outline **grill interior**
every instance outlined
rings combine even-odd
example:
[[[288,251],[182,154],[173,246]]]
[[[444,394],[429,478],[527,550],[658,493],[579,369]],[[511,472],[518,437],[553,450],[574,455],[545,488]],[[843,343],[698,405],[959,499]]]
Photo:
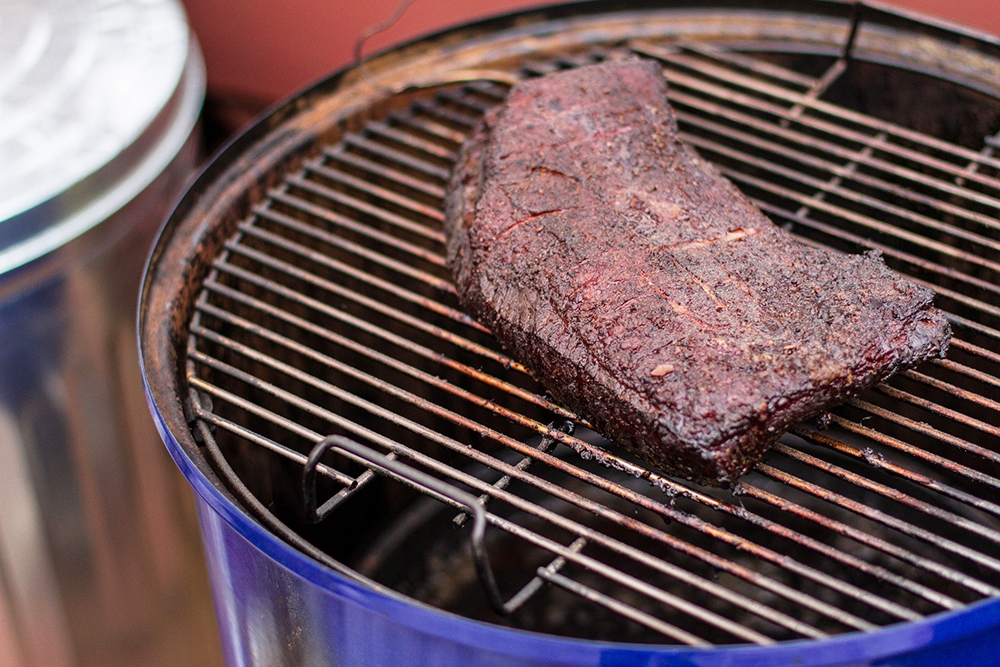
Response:
[[[197,296],[185,360],[191,412],[212,462],[232,484],[329,557],[409,596],[473,618],[555,634],[629,641],[695,645],[772,642],[868,630],[957,608],[1000,593],[1000,359],[1000,219],[1000,98],[938,75],[871,61],[851,53],[857,25],[837,51],[645,37],[518,61],[507,73],[516,79],[611,58],[650,57],[662,64],[684,138],[715,163],[771,217],[805,242],[851,252],[880,250],[889,266],[934,289],[956,333],[948,357],[905,372],[784,436],[756,469],[727,491],[704,488],[661,475],[577,423],[481,327],[461,311],[444,262],[441,204],[449,170],[463,139],[483,111],[502,100],[507,86],[486,80],[428,88],[406,95],[406,103],[367,111],[355,128],[321,145],[265,193],[223,246]],[[472,525],[459,499],[341,451],[327,452],[316,467],[317,524],[307,514],[301,475],[311,449],[329,435],[342,435],[485,501],[484,549],[508,613],[493,612],[469,551]]]

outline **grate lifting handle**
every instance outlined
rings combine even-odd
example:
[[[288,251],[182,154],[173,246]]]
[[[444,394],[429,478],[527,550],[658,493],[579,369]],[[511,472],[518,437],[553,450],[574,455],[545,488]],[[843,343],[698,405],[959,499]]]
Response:
[[[485,546],[486,513],[484,507],[475,496],[396,460],[388,458],[368,447],[342,436],[328,436],[312,449],[303,470],[303,484],[304,502],[308,518],[313,521],[317,519],[316,498],[317,466],[321,457],[329,450],[337,450],[365,465],[375,473],[391,478],[438,500],[464,510],[472,516],[473,522],[470,537],[472,552],[478,577],[492,607],[498,614],[507,615],[512,611],[502,597],[497,585]]]

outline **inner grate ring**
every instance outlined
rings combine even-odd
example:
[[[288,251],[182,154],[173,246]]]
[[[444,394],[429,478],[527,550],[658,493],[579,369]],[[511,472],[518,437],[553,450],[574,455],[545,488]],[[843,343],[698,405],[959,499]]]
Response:
[[[578,604],[625,619],[613,639],[692,644],[765,643],[875,628],[965,606],[1000,592],[1000,478],[997,327],[998,166],[990,141],[979,152],[837,106],[822,97],[848,69],[838,58],[815,78],[756,55],[693,44],[641,40],[619,50],[595,50],[521,67],[520,77],[606,58],[653,57],[663,64],[685,138],[716,163],[772,217],[808,242],[848,250],[881,249],[889,265],[936,289],[957,333],[950,358],[922,365],[849,402],[830,415],[827,425],[801,424],[730,492],[712,491],[662,476],[595,438],[567,435],[551,426],[573,416],[549,401],[520,365],[505,356],[486,331],[460,311],[443,259],[441,198],[454,152],[479,114],[503,98],[505,87],[488,81],[430,90],[407,109],[372,119],[307,160],[259,203],[226,243],[202,289],[190,329],[187,378],[202,431],[265,506],[317,545],[357,523],[370,505],[396,513],[411,497],[344,456],[329,455],[318,468],[329,517],[315,529],[301,517],[300,469],[313,445],[331,433],[344,434],[475,494],[489,494],[487,537],[494,553],[531,552],[525,563],[500,571],[500,588],[509,597],[548,568],[538,610],[527,605],[519,614],[537,617],[567,594]],[[476,602],[470,615],[522,627],[518,613],[501,620]],[[416,597],[441,593],[411,584],[400,584]],[[348,565],[373,553],[334,553]],[[537,447],[540,437],[557,443],[550,453]],[[514,479],[505,489],[493,485],[501,473]]]

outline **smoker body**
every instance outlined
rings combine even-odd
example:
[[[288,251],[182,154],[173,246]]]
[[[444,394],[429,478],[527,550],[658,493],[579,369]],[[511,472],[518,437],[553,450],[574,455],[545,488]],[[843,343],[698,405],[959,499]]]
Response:
[[[821,1],[812,3],[694,2],[666,9],[653,3],[561,5],[466,27],[411,44],[334,75],[269,113],[215,158],[172,212],[151,257],[143,285],[139,327],[143,377],[162,439],[196,492],[222,636],[230,664],[361,664],[956,665],[990,659],[1000,643],[1000,563],[989,552],[1000,539],[995,424],[985,422],[1000,361],[986,347],[1000,332],[987,277],[1000,267],[969,249],[993,244],[992,219],[977,206],[1000,192],[1000,166],[991,149],[1000,126],[1000,43],[873,6]],[[893,267],[933,285],[958,334],[948,357],[835,411],[830,424],[798,427],[733,492],[713,491],[667,477],[607,444],[559,429],[566,416],[480,326],[462,313],[444,263],[440,203],[457,148],[478,119],[516,80],[604,59],[650,57],[664,66],[683,136],[752,196],[771,217],[807,240],[851,252],[879,249]],[[426,601],[447,593],[424,583],[489,580],[466,552],[468,503],[370,458],[316,450],[332,435],[346,435],[476,497],[485,494],[496,572],[532,549],[539,559],[514,567],[504,586],[507,599],[556,591],[545,610],[566,612],[565,634],[515,626],[517,614],[492,614],[483,592],[435,607]],[[438,543],[422,546],[422,501],[440,504],[444,533],[462,543],[414,585],[389,571],[432,560]],[[582,634],[572,612],[588,605],[596,631],[606,619],[650,641]],[[311,472],[320,474],[322,491],[309,497]]]

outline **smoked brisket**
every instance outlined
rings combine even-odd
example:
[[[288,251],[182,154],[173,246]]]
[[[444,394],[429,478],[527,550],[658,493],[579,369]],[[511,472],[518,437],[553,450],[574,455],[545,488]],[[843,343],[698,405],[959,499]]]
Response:
[[[489,112],[464,144],[447,196],[448,261],[463,303],[558,400],[592,423],[605,436],[669,473],[712,485],[727,485],[751,468],[782,432],[903,368],[944,352],[951,334],[945,317],[931,306],[934,293],[890,271],[876,254],[848,255],[806,246],[767,219],[752,202],[680,139],[661,71],[654,62],[632,61],[579,67],[515,85],[504,104]]]

